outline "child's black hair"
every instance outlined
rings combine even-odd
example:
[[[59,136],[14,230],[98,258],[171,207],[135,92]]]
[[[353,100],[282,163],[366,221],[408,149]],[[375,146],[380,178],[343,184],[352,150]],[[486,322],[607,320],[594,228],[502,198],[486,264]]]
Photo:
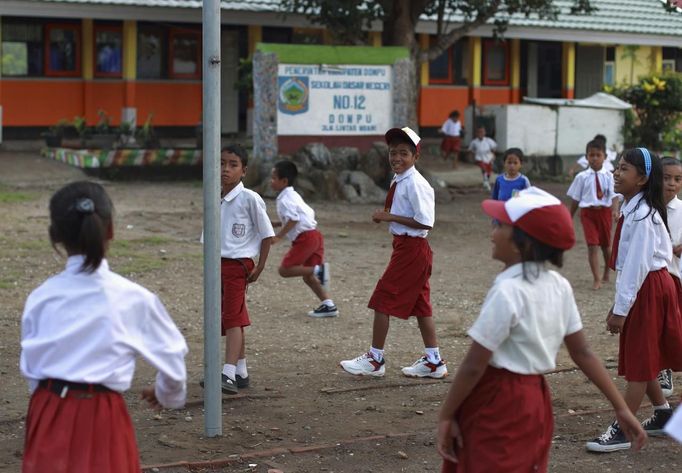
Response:
[[[287,179],[289,187],[295,185],[298,173],[296,164],[290,161],[283,160],[275,163],[274,168],[276,172],[279,179]]]
[[[682,161],[679,160],[673,157],[667,156],[665,156],[661,158],[661,163],[662,167],[671,166],[677,166],[682,167]]]
[[[606,157],[606,150],[605,141],[600,140],[596,138],[587,143],[586,148],[586,154],[588,154],[590,149],[596,149],[600,150]]]
[[[547,261],[560,268],[563,266],[563,256],[564,250],[556,248],[541,242],[529,235],[518,227],[514,226],[512,234],[512,240],[519,249],[523,266],[523,278],[529,280],[526,270],[526,263],[543,263]]]
[[[666,227],[669,231],[667,220],[667,208],[664,202],[663,191],[663,173],[661,160],[653,153],[649,151],[651,159],[651,170],[646,183],[643,186],[641,190],[643,193],[642,199],[649,205],[650,209],[649,213],[643,218],[646,218],[656,210],[661,217]],[[644,156],[641,150],[637,148],[626,150],[621,154],[621,159],[635,167],[640,175],[646,176],[645,163]],[[640,205],[638,201],[636,208]]]
[[[386,142],[389,147],[394,147],[400,144],[407,144],[412,154],[417,154],[417,147],[408,137],[401,134],[396,134],[391,136],[390,141]]]
[[[454,110],[450,112],[449,117],[450,118],[455,118],[453,119],[459,118],[460,114],[459,111],[455,110]]]
[[[517,156],[522,163],[524,159],[524,154],[520,148],[508,148],[504,153],[503,158],[503,162],[506,162],[506,160],[508,156],[513,155]]]
[[[239,157],[241,161],[243,167],[247,167],[248,163],[248,154],[245,148],[238,144],[234,143],[223,147],[221,150],[221,154],[225,152],[233,154]]]
[[[109,229],[112,223],[113,205],[109,197],[103,187],[97,183],[86,181],[80,181],[71,183],[63,187],[52,196],[49,203],[50,219],[49,234],[53,247],[60,243],[70,254],[81,254],[86,257],[79,271],[90,273],[94,272],[100,265],[105,255],[109,233]]]
[[[605,136],[606,135],[600,134],[596,134],[592,140],[593,141],[599,141],[603,142],[604,146],[605,148],[607,140]]]

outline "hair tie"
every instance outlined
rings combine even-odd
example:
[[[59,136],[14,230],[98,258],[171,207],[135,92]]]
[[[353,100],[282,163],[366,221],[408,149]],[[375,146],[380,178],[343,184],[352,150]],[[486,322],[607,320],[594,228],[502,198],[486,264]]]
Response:
[[[89,198],[85,197],[86,198],[79,198],[75,203],[73,207],[78,213],[85,214],[92,214],[95,210],[95,206],[93,200]]]
[[[641,147],[639,148],[638,148],[642,154],[644,159],[645,171],[647,177],[649,177],[650,176],[652,164],[651,157],[650,153],[647,148]]]

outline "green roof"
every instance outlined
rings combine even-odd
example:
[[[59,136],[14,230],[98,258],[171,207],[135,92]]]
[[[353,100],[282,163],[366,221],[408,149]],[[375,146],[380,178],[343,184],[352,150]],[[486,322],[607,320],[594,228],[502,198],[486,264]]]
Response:
[[[374,65],[393,64],[396,60],[409,57],[409,52],[407,48],[399,47],[391,47],[341,46],[286,44],[258,43],[256,47],[258,51],[276,53],[281,63],[310,64],[343,64]]]

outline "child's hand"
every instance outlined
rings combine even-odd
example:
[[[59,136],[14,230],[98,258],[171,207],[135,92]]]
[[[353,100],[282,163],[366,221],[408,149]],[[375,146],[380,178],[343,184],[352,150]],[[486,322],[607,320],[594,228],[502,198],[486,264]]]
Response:
[[[372,219],[375,223],[379,223],[383,221],[387,221],[386,222],[390,221],[390,213],[389,213],[384,210],[376,210],[372,215]]]
[[[682,254],[682,244],[680,245],[673,246],[673,252],[675,256],[680,257]]]
[[[625,322],[625,317],[615,315],[611,312],[607,322],[607,330],[613,334],[617,334],[621,333],[623,327]]]
[[[438,424],[437,435],[437,450],[441,457],[446,460],[455,463],[459,462],[458,461],[455,453],[454,442],[456,440],[458,449],[463,447],[463,440],[458,423],[453,419],[447,419],[445,420],[440,420]]]
[[[153,386],[149,386],[142,389],[141,395],[141,399],[147,401],[149,407],[157,411],[162,410],[162,407],[155,395],[155,390]]]
[[[256,282],[264,267],[256,266],[250,274],[247,280],[250,283]]]
[[[632,448],[636,451],[640,450],[647,440],[647,436],[640,423],[634,415],[627,408],[620,411],[616,410],[615,414],[619,425],[627,438],[632,444]]]

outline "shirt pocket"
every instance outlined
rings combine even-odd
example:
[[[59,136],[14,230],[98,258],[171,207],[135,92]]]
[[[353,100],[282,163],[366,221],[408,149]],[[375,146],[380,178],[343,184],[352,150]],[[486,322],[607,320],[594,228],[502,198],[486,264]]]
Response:
[[[233,238],[242,239],[247,237],[251,230],[250,222],[243,220],[235,220],[230,223],[230,231]]]

